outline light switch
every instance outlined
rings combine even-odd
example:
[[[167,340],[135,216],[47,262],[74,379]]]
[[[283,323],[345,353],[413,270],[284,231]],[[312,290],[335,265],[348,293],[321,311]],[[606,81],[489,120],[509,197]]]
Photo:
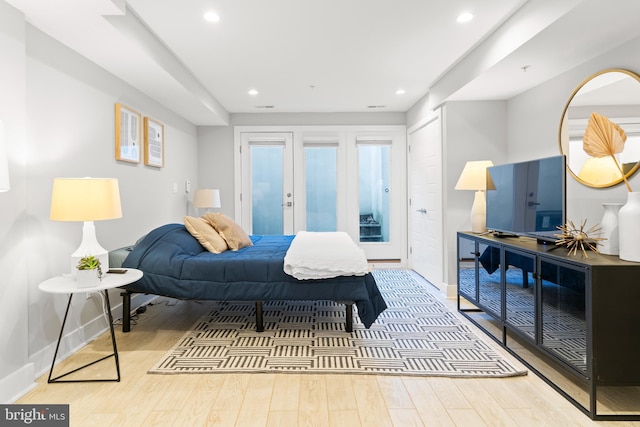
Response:
[[[185,191],[186,193],[190,193],[191,189],[191,183],[188,179],[186,182],[185,180]]]

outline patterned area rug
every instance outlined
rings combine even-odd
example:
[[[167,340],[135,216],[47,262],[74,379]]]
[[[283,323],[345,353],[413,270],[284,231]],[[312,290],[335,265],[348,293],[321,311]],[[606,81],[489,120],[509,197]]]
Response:
[[[254,303],[211,302],[212,310],[197,322],[161,360],[148,372],[159,374],[253,372],[329,373],[465,377],[500,377],[525,375],[526,371],[518,370],[475,334],[461,318],[446,307],[428,286],[418,282],[410,272],[401,270],[380,270],[373,273],[388,306],[369,330],[365,329],[354,312],[353,333],[344,333],[345,305],[324,301],[285,301],[264,303],[265,332],[255,332]]]

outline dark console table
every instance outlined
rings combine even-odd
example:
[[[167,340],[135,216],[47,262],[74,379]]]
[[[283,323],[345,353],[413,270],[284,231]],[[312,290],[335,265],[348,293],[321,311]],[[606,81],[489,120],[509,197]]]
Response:
[[[640,420],[640,263],[625,262],[614,256],[601,255],[589,250],[587,257],[580,253],[570,257],[565,247],[557,247],[552,243],[542,244],[531,238],[515,237],[500,238],[488,235],[459,232],[457,256],[458,280],[458,310],[520,360],[578,408],[594,420]]]

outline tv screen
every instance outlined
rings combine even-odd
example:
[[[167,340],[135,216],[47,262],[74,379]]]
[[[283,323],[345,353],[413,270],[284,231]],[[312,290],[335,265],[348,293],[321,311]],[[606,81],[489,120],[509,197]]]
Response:
[[[486,213],[486,221],[487,229],[496,232],[534,237],[544,241],[551,241],[556,240],[555,235],[560,233],[557,227],[565,224],[565,194],[566,190],[565,173],[566,157],[561,155],[552,157],[517,163],[498,165],[487,168]]]

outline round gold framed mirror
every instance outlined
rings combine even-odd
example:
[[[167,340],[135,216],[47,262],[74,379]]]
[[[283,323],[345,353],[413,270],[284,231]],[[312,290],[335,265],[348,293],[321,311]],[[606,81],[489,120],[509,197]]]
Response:
[[[576,180],[587,186],[597,188],[610,187],[623,182],[622,173],[629,179],[640,167],[640,76],[630,71],[621,69],[607,69],[588,77],[573,91],[564,109],[561,119],[559,133],[560,152],[566,156],[568,170]],[[617,164],[610,156],[596,158],[587,154],[583,147],[584,134],[590,117],[594,113],[599,114],[620,127],[627,136],[623,151],[616,155]]]

